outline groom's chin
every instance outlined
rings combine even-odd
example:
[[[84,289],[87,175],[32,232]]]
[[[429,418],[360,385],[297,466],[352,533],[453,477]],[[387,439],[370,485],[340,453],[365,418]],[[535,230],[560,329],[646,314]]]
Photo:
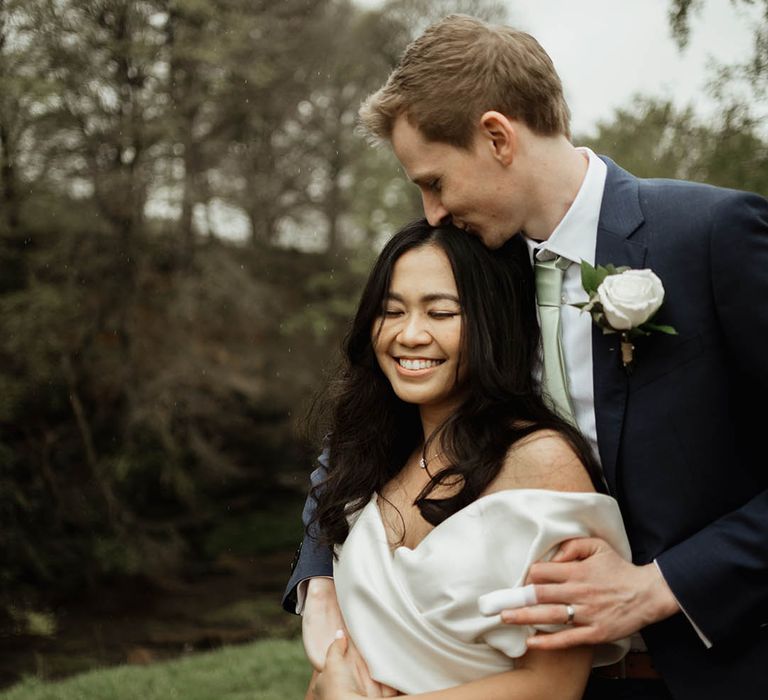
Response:
[[[498,232],[482,232],[472,229],[468,229],[467,233],[476,238],[486,247],[491,250],[495,250],[500,248],[517,234],[513,233],[510,234]]]

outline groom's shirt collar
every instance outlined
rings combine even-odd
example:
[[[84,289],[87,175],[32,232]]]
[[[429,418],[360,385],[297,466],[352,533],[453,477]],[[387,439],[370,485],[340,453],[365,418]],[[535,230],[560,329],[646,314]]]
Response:
[[[540,259],[550,259],[556,256],[561,256],[578,265],[583,259],[594,266],[598,223],[607,172],[607,165],[588,148],[578,148],[588,159],[588,168],[581,186],[571,206],[550,236],[545,242],[525,239],[532,257],[536,256]]]

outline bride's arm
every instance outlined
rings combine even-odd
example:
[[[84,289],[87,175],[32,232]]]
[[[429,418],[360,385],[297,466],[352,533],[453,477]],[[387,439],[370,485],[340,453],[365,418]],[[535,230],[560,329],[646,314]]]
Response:
[[[580,647],[563,654],[554,655],[548,652],[530,651],[522,658],[516,660],[516,669],[448,689],[415,695],[404,696],[423,700],[547,700],[554,698],[561,700],[578,700],[582,697],[590,672],[593,652],[591,647]]]
[[[344,622],[338,605],[333,578],[310,578],[307,586],[307,590],[302,619],[302,638],[306,656],[316,671],[321,671],[325,663],[325,655],[328,648],[333,641],[336,631],[344,627]]]
[[[591,647],[580,647],[559,652],[547,651],[530,651],[520,658],[515,660],[516,666],[514,670],[491,676],[448,689],[403,697],[424,700],[548,700],[553,697],[562,700],[578,700],[582,697],[590,671],[593,651]],[[359,700],[363,697],[349,681],[349,673],[345,639],[338,639],[328,650],[325,671],[319,675],[315,690],[315,700]]]
[[[302,623],[302,637],[306,655],[313,667],[313,675],[306,698],[311,698],[313,687],[319,672],[323,670],[326,660],[326,652],[335,637],[337,630],[345,630],[343,618],[339,607],[333,580],[328,578],[316,578],[309,581]],[[373,680],[370,675],[366,662],[351,642],[346,655],[348,664],[352,669],[356,686],[360,688],[365,697],[391,697],[397,694],[394,690]]]

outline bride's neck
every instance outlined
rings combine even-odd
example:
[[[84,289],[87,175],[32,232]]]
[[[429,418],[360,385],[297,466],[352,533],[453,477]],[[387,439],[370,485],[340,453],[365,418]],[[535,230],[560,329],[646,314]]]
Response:
[[[445,423],[456,411],[459,401],[450,405],[432,406],[423,405],[419,408],[424,439],[426,441]]]

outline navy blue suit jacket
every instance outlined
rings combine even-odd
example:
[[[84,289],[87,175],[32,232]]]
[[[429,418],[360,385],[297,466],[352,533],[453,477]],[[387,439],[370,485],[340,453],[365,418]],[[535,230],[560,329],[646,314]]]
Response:
[[[655,321],[675,326],[679,335],[654,334],[635,342],[634,371],[629,375],[620,363],[619,337],[593,330],[593,375],[599,451],[607,483],[621,507],[636,564],[656,560],[679,603],[714,645],[708,650],[682,613],[642,630],[656,666],[677,700],[720,700],[724,697],[768,699],[768,451],[764,437],[768,428],[768,201],[756,195],[682,181],[638,180],[606,158],[608,170],[597,235],[596,263],[653,269],[665,286],[665,301]],[[283,601],[289,611],[297,582],[307,577],[332,574],[330,554],[307,539]]]

